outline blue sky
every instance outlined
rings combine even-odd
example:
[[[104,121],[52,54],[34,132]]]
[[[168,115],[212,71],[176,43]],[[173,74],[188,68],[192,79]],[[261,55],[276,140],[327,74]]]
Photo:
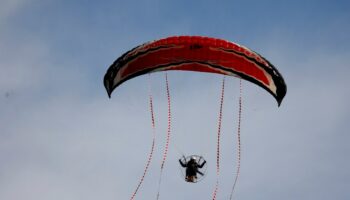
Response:
[[[284,199],[288,200],[331,199],[348,200],[350,196],[349,126],[350,68],[348,60],[350,56],[350,2],[338,0],[280,1],[269,0],[223,1],[105,1],[101,2],[38,0],[1,0],[0,8],[0,199],[70,200],[83,199],[129,199],[143,171],[152,142],[152,134],[148,101],[149,79],[145,76],[133,79],[120,86],[109,100],[103,87],[102,79],[109,65],[124,52],[143,42],[173,35],[202,35],[223,38],[246,46],[258,52],[271,61],[283,75],[288,87],[287,94],[280,108],[267,92],[247,82],[243,83],[242,156],[241,175],[234,195],[235,199]],[[219,75],[179,72],[170,72],[169,76],[172,100],[172,136],[161,188],[161,199],[210,199],[216,180],[215,169],[216,131],[221,79]],[[235,133],[237,118],[239,81],[229,77],[226,87],[224,109],[219,199],[228,199],[235,170]],[[154,157],[144,183],[136,199],[155,199],[167,123],[167,109],[163,73],[156,73],[151,76],[152,93],[154,97],[156,120],[156,145]],[[202,154],[208,161],[207,177],[198,184],[188,184],[182,180],[177,160],[182,154]]]

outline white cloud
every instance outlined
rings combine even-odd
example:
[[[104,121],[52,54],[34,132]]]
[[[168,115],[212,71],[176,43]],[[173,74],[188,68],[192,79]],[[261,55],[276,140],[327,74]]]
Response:
[[[1,70],[0,79],[0,91],[3,92],[7,91],[26,90],[35,90],[41,83],[46,82],[45,77],[50,67],[49,49],[43,42],[36,40],[30,40],[23,43],[18,43],[14,41],[9,42],[5,39],[0,40],[1,47],[0,52],[1,52],[0,61]]]
[[[28,1],[24,0],[3,0],[1,1],[0,12],[0,21],[4,21],[9,17],[13,15],[25,5]]]
[[[36,1],[38,0],[2,0],[0,3],[0,26],[2,29],[6,28],[6,25],[8,25],[11,18],[17,15],[21,12],[21,10],[25,8],[26,6],[31,4],[34,3],[40,3]],[[1,35],[3,33],[0,33],[0,37]]]

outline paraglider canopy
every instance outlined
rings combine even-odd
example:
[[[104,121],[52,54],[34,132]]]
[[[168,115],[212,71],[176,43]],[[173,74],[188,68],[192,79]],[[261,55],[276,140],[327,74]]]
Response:
[[[125,53],[114,62],[109,68],[104,78],[104,84],[110,98],[114,89],[124,82],[137,76],[158,71],[175,70],[180,70],[215,73],[238,77],[256,84],[263,88],[275,97],[279,106],[286,93],[286,85],[282,76],[274,66],[267,60],[255,52],[245,47],[235,43],[220,39],[197,36],[174,36],[146,43],[138,46]]]

